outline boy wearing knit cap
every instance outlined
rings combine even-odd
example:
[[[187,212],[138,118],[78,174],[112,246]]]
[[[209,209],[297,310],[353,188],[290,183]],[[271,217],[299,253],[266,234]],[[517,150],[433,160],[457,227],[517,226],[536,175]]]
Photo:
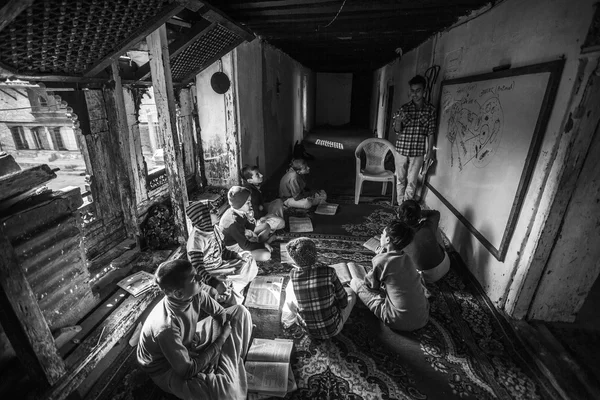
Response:
[[[264,261],[269,260],[271,256],[272,248],[267,242],[271,231],[269,225],[265,223],[257,225],[253,216],[253,212],[250,193],[249,189],[239,186],[232,186],[228,192],[228,201],[231,207],[225,211],[220,220],[219,227],[224,237],[224,242],[228,249],[239,252],[244,251],[250,251],[254,259],[258,261]]]
[[[201,200],[190,204],[186,209],[186,215],[192,226],[187,244],[187,254],[192,266],[196,269],[201,282],[211,286],[210,295],[218,301],[233,304],[242,304],[244,299],[243,290],[256,276],[258,271],[258,266],[249,252],[235,252],[227,249],[223,241],[223,236],[218,226],[212,226],[210,207],[208,200]],[[231,283],[231,291],[227,286]]]
[[[294,262],[294,268],[290,273],[290,281],[286,289],[286,302],[283,313],[284,325],[291,325],[292,320],[289,316],[295,314],[298,322],[307,332],[311,336],[317,339],[328,339],[340,333],[356,301],[356,295],[351,288],[344,288],[339,279],[334,269],[317,261],[316,244],[308,238],[302,237],[290,241],[286,246],[289,255]]]

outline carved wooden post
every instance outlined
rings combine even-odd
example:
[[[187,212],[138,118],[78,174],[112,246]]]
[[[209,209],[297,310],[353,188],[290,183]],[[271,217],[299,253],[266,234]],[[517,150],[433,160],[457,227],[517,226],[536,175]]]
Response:
[[[63,360],[58,354],[54,339],[40,309],[36,298],[19,263],[11,243],[6,237],[2,227],[0,227],[0,319],[3,327],[18,357],[26,368],[31,372],[32,378],[37,379],[41,384],[54,385],[65,373],[65,365]]]
[[[186,177],[191,176],[195,176],[196,172],[195,163],[195,150],[193,134],[194,123],[193,120],[193,102],[191,96],[191,88],[184,88],[180,90],[179,96],[180,104],[179,125],[181,133],[183,148],[184,164]]]
[[[187,232],[184,210],[188,200],[185,178],[185,173],[182,150],[176,127],[176,107],[169,61],[168,46],[165,26],[163,25],[146,38],[149,49],[151,73],[156,106],[158,115],[158,129],[164,140],[164,154],[167,177],[175,222],[180,231],[179,238],[181,244],[185,243]]]
[[[106,90],[106,109],[110,132],[113,139],[112,145],[119,148],[113,148],[113,153],[116,157],[110,161],[115,162],[118,182],[121,189],[119,192],[126,230],[129,235],[139,236],[139,228],[137,224],[137,218],[135,204],[135,193],[132,183],[136,176],[133,169],[132,155],[134,158],[136,153],[131,151],[131,146],[123,90],[119,73],[117,61],[112,59],[111,66],[111,73],[114,87]]]
[[[192,85],[190,90],[192,103],[192,112],[195,134],[194,138],[195,158],[196,182],[198,187],[205,187],[207,183],[206,175],[205,171],[204,154],[202,143],[201,131],[202,131],[199,119],[197,96],[197,90],[195,85]]]
[[[144,158],[142,152],[142,147],[139,126],[139,104],[135,103],[140,100],[135,98],[143,94],[135,92],[141,89],[125,88],[124,93],[125,109],[130,138],[130,152],[133,175],[132,183],[135,193],[136,205],[141,204],[148,196],[146,184],[146,176],[147,172],[144,166]]]

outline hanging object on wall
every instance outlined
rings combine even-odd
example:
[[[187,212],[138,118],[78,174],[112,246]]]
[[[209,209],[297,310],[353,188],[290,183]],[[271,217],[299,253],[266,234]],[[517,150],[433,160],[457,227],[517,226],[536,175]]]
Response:
[[[225,73],[221,72],[215,72],[211,78],[211,86],[216,93],[220,94],[224,94],[229,90],[230,86],[230,79]]]

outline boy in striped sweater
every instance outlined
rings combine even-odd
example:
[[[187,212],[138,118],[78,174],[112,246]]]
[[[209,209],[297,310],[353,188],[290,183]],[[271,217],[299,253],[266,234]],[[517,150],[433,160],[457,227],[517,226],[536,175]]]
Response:
[[[258,267],[250,252],[237,252],[227,249],[223,241],[223,235],[218,226],[212,224],[210,213],[210,206],[207,200],[203,200],[189,204],[185,212],[192,225],[192,229],[187,244],[187,252],[189,260],[198,273],[202,282],[212,287],[211,294],[217,301],[232,304],[242,304],[244,299],[243,290],[257,275]]]

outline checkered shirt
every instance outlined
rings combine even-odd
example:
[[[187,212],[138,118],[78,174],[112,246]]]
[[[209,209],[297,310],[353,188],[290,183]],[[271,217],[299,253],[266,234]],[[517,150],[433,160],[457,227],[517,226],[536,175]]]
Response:
[[[332,337],[336,332],[341,320],[341,310],[347,306],[347,294],[337,276],[335,270],[322,263],[318,263],[310,267],[292,270],[290,274],[294,292],[297,298],[298,308],[298,316],[300,321],[311,336],[318,339],[326,339]]]
[[[394,131],[398,134],[395,146],[397,151],[402,155],[409,157],[423,156],[426,152],[426,140],[428,136],[435,134],[436,112],[434,106],[429,103],[425,102],[419,111],[412,101],[401,106],[395,115],[394,120]]]

